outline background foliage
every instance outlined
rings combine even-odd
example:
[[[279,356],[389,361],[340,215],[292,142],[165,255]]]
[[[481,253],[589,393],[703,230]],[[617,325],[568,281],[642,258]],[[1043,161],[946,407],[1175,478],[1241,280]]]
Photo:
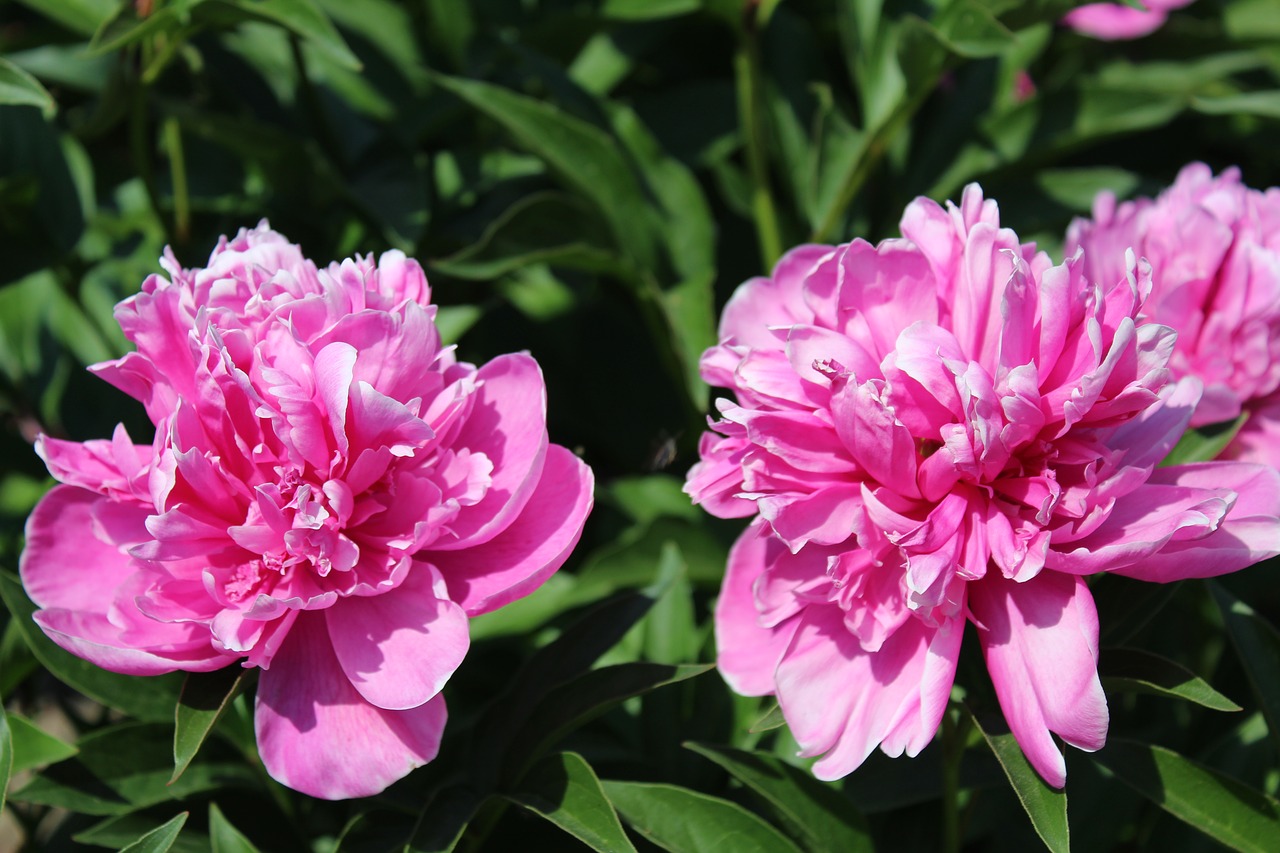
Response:
[[[1094,583],[1103,629],[1101,665],[1112,711],[1111,743],[1093,757],[1071,750],[1066,794],[1044,787],[1002,728],[982,661],[962,657],[956,705],[940,739],[915,760],[875,757],[841,784],[810,777],[770,700],[735,698],[714,673],[710,610],[737,525],[709,519],[679,492],[710,402],[695,369],[727,294],[798,242],[892,237],[902,208],[916,194],[954,198],[973,179],[1001,204],[1003,221],[1056,254],[1070,216],[1085,213],[1096,190],[1154,194],[1189,160],[1241,167],[1250,186],[1280,184],[1280,13],[1273,0],[1198,0],[1155,35],[1132,43],[1097,43],[1054,25],[1071,0],[358,0],[0,0],[0,594],[8,608],[0,641],[0,792],[8,784],[0,847],[61,850],[83,845],[151,851],[532,849],[790,851],[976,849],[1273,849],[1280,832],[1280,586],[1267,566],[1215,582],[1156,587],[1107,576]],[[551,438],[578,451],[598,472],[597,506],[575,559],[531,598],[473,622],[473,650],[445,691],[452,711],[441,758],[374,799],[326,805],[267,779],[253,750],[251,671],[135,680],[102,672],[54,648],[28,620],[32,607],[14,578],[25,515],[51,483],[29,444],[38,431],[79,440],[107,437],[120,419],[140,442],[151,428],[139,407],[83,370],[126,349],[110,310],[152,271],[166,243],[186,266],[201,265],[218,237],[266,217],[317,261],[400,247],[426,264],[445,333],[471,362],[528,348],[549,380]]]

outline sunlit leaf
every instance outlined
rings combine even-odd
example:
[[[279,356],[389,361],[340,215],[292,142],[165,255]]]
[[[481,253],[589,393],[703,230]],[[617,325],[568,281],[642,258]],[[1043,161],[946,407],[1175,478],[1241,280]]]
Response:
[[[0,57],[0,105],[23,105],[34,106],[40,109],[47,119],[56,112],[56,103],[48,91],[30,74],[4,57]]]
[[[1241,707],[1215,690],[1205,681],[1175,662],[1149,652],[1133,649],[1104,649],[1100,655],[1099,671],[1104,687],[1110,690],[1150,693],[1183,699],[1219,711],[1240,711]]]
[[[536,763],[519,783],[517,791],[507,797],[533,812],[542,816],[593,849],[605,853],[617,851],[634,851],[634,847],[626,836],[615,810],[605,795],[600,782],[590,765],[577,753],[566,752],[549,756]]]
[[[189,812],[182,812],[163,824],[122,849],[120,853],[165,853],[173,846],[189,815]]]
[[[800,849],[770,824],[734,803],[674,785],[611,781],[603,781],[606,794],[629,825],[647,840],[672,853],[800,853]]]
[[[209,806],[209,830],[212,853],[257,853],[257,849],[223,814],[216,803],[211,802]]]
[[[15,714],[10,714],[8,718],[9,732],[12,743],[12,768],[14,772],[47,766],[70,758],[77,754],[77,748],[43,731],[28,720]]]
[[[1040,838],[1053,853],[1067,853],[1070,848],[1066,793],[1048,785],[1030,765],[1013,735],[1001,721],[991,720],[980,721],[966,708],[1004,770],[1008,779]]]
[[[234,664],[222,669],[206,673],[191,673],[186,676],[175,710],[175,726],[173,746],[174,765],[172,781],[176,781],[188,767],[205,739],[242,687],[246,676],[246,670]]]
[[[870,832],[865,820],[851,801],[809,774],[768,753],[744,751],[720,745],[689,743],[688,748],[718,764],[767,802],[787,829],[789,836],[800,841],[808,851],[838,853],[849,851],[869,851],[873,849]]]
[[[1214,460],[1227,447],[1240,431],[1249,416],[1246,411],[1231,422],[1187,430],[1160,464],[1166,466]]]
[[[1207,585],[1220,611],[1228,633],[1258,699],[1273,741],[1280,748],[1280,632],[1246,603],[1236,598],[1219,583],[1207,580]]]
[[[1275,840],[1280,837],[1280,802],[1231,778],[1162,747],[1119,739],[1111,739],[1105,748],[1094,755],[1094,760],[1127,784],[1171,814],[1233,849],[1266,853],[1275,849]]]
[[[787,724],[780,705],[775,702],[770,709],[753,724],[748,730],[752,733],[759,733],[776,729]]]

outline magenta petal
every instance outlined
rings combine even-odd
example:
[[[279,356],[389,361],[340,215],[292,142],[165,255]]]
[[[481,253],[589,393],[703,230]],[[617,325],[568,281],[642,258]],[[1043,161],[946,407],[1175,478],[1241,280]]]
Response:
[[[772,628],[762,626],[755,591],[757,584],[762,582],[766,567],[787,551],[781,542],[771,535],[768,525],[758,518],[739,538],[730,552],[725,576],[715,611],[717,666],[724,679],[735,692],[749,696],[769,695],[775,691],[775,670],[799,623],[798,619],[792,618]]]
[[[1108,726],[1107,704],[1097,672],[1098,619],[1093,600],[1083,579],[1055,572],[1044,572],[1021,585],[990,573],[985,580],[969,585],[969,605],[1003,713],[1016,739],[1031,764],[1049,784],[1062,788],[1066,777],[1065,761],[1049,732],[1056,733],[1072,746],[1091,752],[1104,745]]]
[[[469,647],[468,618],[461,607],[444,597],[443,583],[435,590],[433,567],[419,563],[412,567],[406,580],[394,590],[378,596],[345,598],[324,612],[330,641],[344,672],[358,692],[368,701],[382,709],[401,710],[417,707],[437,695],[464,658]]]
[[[491,611],[532,592],[563,563],[580,537],[585,519],[592,507],[594,479],[590,468],[565,448],[553,444],[548,446],[540,478],[523,510],[500,534],[486,542],[463,550],[429,551],[421,555],[440,570],[448,587],[450,597],[472,616]]]
[[[405,710],[385,710],[368,703],[349,681],[333,651],[322,620],[317,614],[302,614],[260,680],[255,707],[255,727],[261,760],[273,779],[308,795],[332,800],[371,796],[436,757],[447,716],[443,698],[438,695],[424,705]]]
[[[479,503],[464,508],[450,526],[458,538],[451,543],[436,543],[435,548],[469,548],[491,540],[523,509],[539,479],[547,449],[545,386],[540,368],[530,356],[522,353],[497,357],[480,368],[476,375],[479,385],[473,410],[453,444],[454,449],[466,448],[486,455],[495,467],[491,486]]]

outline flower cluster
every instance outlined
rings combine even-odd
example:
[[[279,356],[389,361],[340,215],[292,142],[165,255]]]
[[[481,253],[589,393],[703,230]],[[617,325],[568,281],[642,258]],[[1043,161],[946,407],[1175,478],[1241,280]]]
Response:
[[[1097,672],[1098,621],[1086,577],[1104,571],[1156,582],[1223,574],[1280,552],[1280,473],[1239,461],[1156,468],[1186,429],[1202,393],[1198,379],[1171,375],[1176,332],[1144,317],[1153,272],[1130,252],[1115,273],[1095,278],[1080,256],[1056,265],[1000,225],[996,205],[970,185],[958,207],[918,199],[900,222],[904,239],[796,248],[767,276],[740,286],[722,314],[719,343],[701,359],[705,381],[735,392],[701,441],[701,460],[690,472],[685,490],[715,516],[755,518],[733,548],[715,615],[720,669],[732,688],[747,695],[775,694],[792,732],[820,778],[837,778],[855,770],[878,744],[888,755],[915,754],[933,738],[948,702],[966,621],[973,623],[1005,717],[1032,765],[1054,786],[1065,783],[1065,761],[1051,734],[1084,750],[1103,746],[1109,715]]]
[[[1229,451],[1229,456],[1280,466],[1280,189],[1254,191],[1242,184],[1238,170],[1230,169],[1215,177],[1203,162],[1184,166],[1173,185],[1155,199],[1142,198],[1117,205],[1113,194],[1103,192],[1095,200],[1092,220],[1075,220],[1067,233],[1067,252],[1083,249],[1086,277],[1107,282],[1121,273],[1125,248],[1131,248],[1153,266],[1153,289],[1143,311],[1151,320],[1177,328],[1179,335],[1168,365],[1176,377],[1194,376],[1203,381],[1206,389],[1191,421],[1192,427],[1229,421],[1246,411],[1249,417]]]
[[[320,268],[265,224],[219,243],[204,269],[183,270],[169,253],[162,263],[170,277],[153,276],[115,314],[137,351],[93,368],[98,375],[143,403],[156,429],[152,445],[136,445],[120,426],[112,439],[78,443],[43,437],[36,446],[60,484],[43,499],[30,517],[20,571],[44,631],[61,646],[109,670],[136,675],[211,670],[238,662],[261,669],[255,712],[258,749],[271,776],[300,791],[331,799],[373,794],[435,756],[447,716],[441,690],[468,650],[468,617],[495,609],[532,591],[559,567],[577,541],[592,501],[592,472],[570,452],[547,441],[544,379],[528,354],[504,355],[476,368],[440,344],[426,280],[418,264],[395,251]]]

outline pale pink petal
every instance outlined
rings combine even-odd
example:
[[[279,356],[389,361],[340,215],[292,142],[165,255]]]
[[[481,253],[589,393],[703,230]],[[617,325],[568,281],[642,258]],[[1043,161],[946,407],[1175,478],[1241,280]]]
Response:
[[[1050,733],[1054,733],[1073,746],[1090,752],[1105,744],[1108,722],[1107,702],[1097,674],[1098,624],[1095,606],[1083,578],[1045,571],[1032,580],[1020,584],[989,574],[985,580],[969,585],[969,609],[979,627],[979,637],[1002,710],[1019,745],[1037,772],[1050,784],[1062,788],[1066,777],[1065,761]]]
[[[429,550],[419,556],[439,568],[448,586],[450,597],[472,616],[495,609],[530,593],[564,562],[580,537],[585,519],[592,507],[594,482],[591,469],[565,448],[552,444],[547,449],[545,466],[528,502],[519,516],[511,520],[502,532],[484,544],[461,550]]]
[[[271,777],[292,788],[315,797],[333,800],[376,795],[415,768],[433,760],[438,750],[446,719],[444,700],[439,695],[425,704],[405,710],[385,710],[368,703],[348,680],[331,646],[320,614],[303,614],[259,681],[255,706],[255,728],[260,756]]]
[[[782,654],[789,644],[799,621],[795,617],[773,627],[762,627],[760,609],[757,604],[755,590],[762,580],[766,567],[787,551],[771,533],[767,524],[758,518],[739,538],[730,551],[725,576],[715,610],[715,626],[718,669],[725,680],[736,693],[749,696],[769,695],[775,691],[775,672]]]
[[[419,706],[436,695],[459,666],[469,647],[468,621],[462,607],[449,600],[442,581],[436,583],[439,574],[428,564],[418,563],[411,568],[407,579],[391,592],[373,596],[350,596],[325,612],[328,635],[343,671],[362,697],[380,708],[398,711]]]
[[[435,548],[467,548],[487,542],[503,530],[524,507],[539,481],[547,449],[545,385],[538,364],[528,354],[513,354],[498,357],[482,366],[477,373],[478,387],[474,409],[451,446],[485,454],[494,465],[494,476],[489,491],[477,504],[463,508],[450,527],[457,538],[451,543],[438,542]]]

